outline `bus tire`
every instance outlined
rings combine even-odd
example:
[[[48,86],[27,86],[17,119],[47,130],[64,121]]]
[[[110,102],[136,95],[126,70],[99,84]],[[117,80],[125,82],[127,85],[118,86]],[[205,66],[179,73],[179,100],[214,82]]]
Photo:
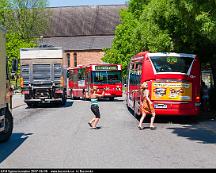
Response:
[[[114,101],[114,97],[109,97],[110,102],[111,101]]]
[[[136,111],[136,102],[134,101],[133,114],[133,116],[137,119],[141,118],[140,117],[140,115],[139,117]]]
[[[13,118],[11,112],[7,109],[6,108],[5,115],[5,130],[2,132],[0,132],[0,142],[5,142],[9,139],[12,134],[13,128]]]

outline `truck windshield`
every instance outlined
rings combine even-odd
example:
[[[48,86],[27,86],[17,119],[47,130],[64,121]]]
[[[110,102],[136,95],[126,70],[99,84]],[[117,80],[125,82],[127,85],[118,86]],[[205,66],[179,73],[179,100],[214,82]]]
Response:
[[[122,80],[121,75],[121,71],[95,71],[93,72],[92,73],[92,83],[97,84],[110,84],[121,83]]]
[[[173,57],[175,56],[170,57],[166,57],[152,56],[154,57],[150,57],[150,58],[157,73],[162,72],[174,72],[187,73],[194,59],[195,58],[187,57]]]

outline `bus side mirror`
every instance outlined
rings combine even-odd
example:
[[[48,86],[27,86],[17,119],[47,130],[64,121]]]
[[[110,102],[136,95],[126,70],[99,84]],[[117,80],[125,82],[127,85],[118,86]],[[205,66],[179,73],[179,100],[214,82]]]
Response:
[[[17,72],[18,68],[18,60],[17,59],[13,59],[12,62],[12,73],[13,73]]]

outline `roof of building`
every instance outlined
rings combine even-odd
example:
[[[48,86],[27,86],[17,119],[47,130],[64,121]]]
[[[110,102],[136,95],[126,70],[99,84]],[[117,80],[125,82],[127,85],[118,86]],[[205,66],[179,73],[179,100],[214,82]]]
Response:
[[[43,37],[65,37],[82,36],[86,36],[109,35],[114,35],[114,31],[116,26],[120,23],[120,16],[119,14],[120,10],[127,7],[127,5],[99,5],[95,6],[81,6],[63,7],[47,8],[50,15],[49,20],[49,27]]]
[[[79,51],[86,50],[101,50],[104,48],[109,48],[111,47],[114,36],[79,36],[75,37],[55,37],[43,38],[43,44],[47,45],[51,45],[55,47],[62,47],[64,51],[69,50],[81,50]]]

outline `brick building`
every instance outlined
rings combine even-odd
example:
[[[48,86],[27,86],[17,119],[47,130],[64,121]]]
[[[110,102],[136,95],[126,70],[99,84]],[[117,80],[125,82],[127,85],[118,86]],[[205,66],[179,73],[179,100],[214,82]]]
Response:
[[[102,63],[101,59],[104,55],[103,48],[110,48],[114,37],[114,31],[116,27],[120,22],[119,13],[121,9],[126,8],[126,5],[99,5],[97,6],[81,6],[69,7],[47,8],[50,13],[49,24],[49,28],[43,36],[43,44],[52,45],[56,47],[62,47],[68,60],[68,64],[71,68],[77,65],[84,65],[92,63]]]

